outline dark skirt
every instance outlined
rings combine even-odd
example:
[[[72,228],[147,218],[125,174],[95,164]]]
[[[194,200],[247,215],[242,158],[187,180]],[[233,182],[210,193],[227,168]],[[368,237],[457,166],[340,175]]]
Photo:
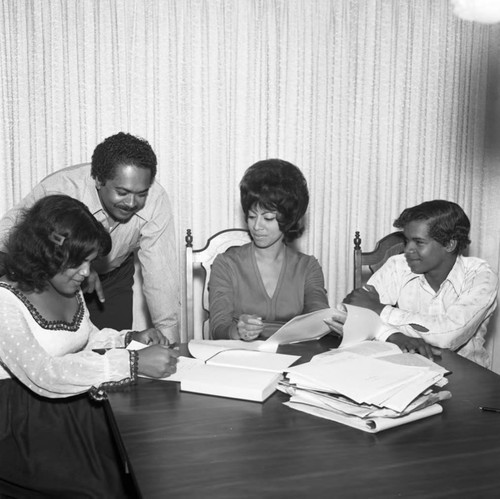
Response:
[[[0,498],[47,498],[136,498],[130,477],[125,473],[108,426],[103,405],[91,402],[87,394],[64,399],[50,399],[37,396],[16,380],[2,380],[0,384]]]

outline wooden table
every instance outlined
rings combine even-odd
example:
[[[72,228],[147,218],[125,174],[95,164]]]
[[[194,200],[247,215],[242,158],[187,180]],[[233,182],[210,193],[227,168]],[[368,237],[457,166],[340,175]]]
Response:
[[[377,434],[371,434],[296,411],[281,404],[289,398],[278,391],[263,404],[180,392],[178,383],[140,379],[138,385],[127,392],[110,394],[110,401],[115,427],[126,452],[133,475],[144,498],[318,498],[462,497],[467,498],[500,497],[500,414],[479,411],[480,405],[500,407],[500,376],[450,352],[445,352],[438,362],[452,371],[448,387],[454,397],[443,403],[444,410],[442,414]],[[322,340],[309,345],[308,354],[323,350],[325,346]],[[302,345],[288,346],[285,353],[297,353]]]

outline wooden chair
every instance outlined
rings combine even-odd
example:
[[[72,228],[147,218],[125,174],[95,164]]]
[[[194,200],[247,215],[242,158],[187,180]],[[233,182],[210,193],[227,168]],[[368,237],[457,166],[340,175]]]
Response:
[[[354,288],[360,288],[368,280],[370,276],[382,266],[387,260],[390,257],[397,254],[403,253],[405,245],[405,239],[403,233],[398,231],[388,234],[377,242],[374,250],[369,252],[363,252],[361,248],[361,241],[360,232],[356,230],[354,241]]]
[[[229,229],[218,232],[209,238],[205,246],[200,249],[192,249],[193,238],[191,229],[187,229],[185,238],[186,246],[185,254],[186,270],[186,292],[185,301],[186,311],[187,339],[209,339],[208,306],[208,285],[212,264],[216,256],[231,247],[243,245],[251,241],[249,233],[246,229]]]

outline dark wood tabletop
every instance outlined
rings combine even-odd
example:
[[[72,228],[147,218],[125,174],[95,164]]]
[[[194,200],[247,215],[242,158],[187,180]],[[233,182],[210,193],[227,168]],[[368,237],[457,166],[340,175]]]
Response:
[[[467,498],[498,497],[500,493],[500,414],[480,411],[479,406],[500,407],[500,376],[449,351],[436,361],[452,371],[447,388],[452,392],[452,399],[443,402],[444,410],[442,414],[376,434],[371,434],[293,410],[283,405],[289,397],[278,391],[263,404],[180,392],[178,383],[141,379],[137,385],[124,392],[109,394],[113,423],[127,455],[129,465],[143,498],[293,498],[351,497],[355,498],[462,497]],[[308,356],[325,349],[327,339],[307,344],[288,346],[283,353],[306,351]]]

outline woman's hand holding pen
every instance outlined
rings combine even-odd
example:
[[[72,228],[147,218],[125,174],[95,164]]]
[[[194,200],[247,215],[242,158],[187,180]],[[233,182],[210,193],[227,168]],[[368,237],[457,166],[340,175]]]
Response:
[[[176,367],[179,355],[178,351],[174,349],[175,344],[168,345],[160,344],[156,344],[137,351],[138,355],[138,373],[151,377],[158,378],[166,377],[176,372]]]
[[[258,338],[263,331],[264,326],[261,317],[254,315],[246,314],[242,314],[239,318],[237,325],[237,330],[239,338],[235,339],[240,339],[244,341],[252,341]]]

